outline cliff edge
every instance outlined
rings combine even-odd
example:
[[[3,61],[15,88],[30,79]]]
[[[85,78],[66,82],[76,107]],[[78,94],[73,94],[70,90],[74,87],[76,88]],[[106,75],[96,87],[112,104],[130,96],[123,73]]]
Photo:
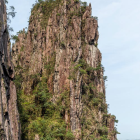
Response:
[[[114,128],[115,116],[108,114],[105,96],[105,86],[103,72],[104,70],[101,64],[101,60],[102,58],[100,50],[98,48],[98,39],[99,35],[98,30],[98,23],[97,18],[91,16],[91,4],[87,5],[85,2],[81,2],[78,0],[56,0],[54,1],[41,1],[35,4],[31,12],[29,23],[28,31],[20,31],[12,48],[12,59],[15,71],[15,79],[14,81],[16,85],[18,101],[18,107],[20,115],[21,131],[23,140],[43,140],[41,139],[50,140],[64,140],[62,139],[71,140],[91,140],[95,139],[106,140],[116,140],[117,130]]]
[[[13,66],[11,62],[10,49],[10,40],[8,34],[7,19],[6,8],[4,0],[0,0],[0,140],[16,140],[20,139],[20,130],[19,119],[19,115],[17,107],[17,100],[16,89],[15,85],[13,81],[14,76],[13,71]]]

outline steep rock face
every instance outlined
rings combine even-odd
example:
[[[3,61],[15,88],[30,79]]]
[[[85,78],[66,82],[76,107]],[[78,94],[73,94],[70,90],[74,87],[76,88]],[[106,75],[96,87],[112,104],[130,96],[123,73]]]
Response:
[[[11,62],[10,51],[10,42],[8,38],[8,31],[6,22],[7,22],[6,10],[6,6],[5,5],[4,0],[0,0],[0,139],[3,140],[16,140],[20,139],[19,122],[19,116],[17,108],[17,98],[15,85],[13,82],[13,78],[14,76],[13,71],[13,67]]]
[[[15,71],[16,77],[15,81],[18,94],[18,105],[20,113],[20,117],[22,130],[22,139],[39,139],[43,138],[58,139],[74,139],[78,140],[83,139],[96,139],[94,138],[103,139],[116,140],[116,135],[117,131],[114,127],[115,116],[107,115],[107,106],[105,98],[105,87],[103,77],[103,68],[101,64],[101,54],[97,46],[99,34],[98,33],[98,23],[96,19],[91,16],[91,5],[88,6],[84,3],[81,4],[78,0],[57,0],[54,2],[45,2],[37,3],[32,10],[32,12],[29,23],[29,27],[27,32],[24,30],[20,32],[16,41],[12,49],[13,63],[15,67]]]

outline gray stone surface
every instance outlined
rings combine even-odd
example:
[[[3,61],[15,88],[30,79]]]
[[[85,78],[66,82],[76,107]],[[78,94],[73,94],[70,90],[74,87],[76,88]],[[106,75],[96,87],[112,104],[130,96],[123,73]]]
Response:
[[[20,133],[19,116],[17,106],[17,99],[16,90],[15,86],[13,82],[13,76],[14,78],[12,63],[11,64],[10,47],[10,42],[8,36],[7,22],[6,7],[4,1],[5,0],[0,0],[0,140],[19,140],[20,138]]]

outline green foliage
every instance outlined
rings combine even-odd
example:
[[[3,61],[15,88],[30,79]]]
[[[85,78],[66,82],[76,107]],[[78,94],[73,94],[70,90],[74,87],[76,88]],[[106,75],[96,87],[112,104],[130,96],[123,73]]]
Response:
[[[16,68],[17,72],[19,72],[18,76],[17,74],[14,81],[16,86],[17,92],[18,104],[18,108],[20,115],[21,130],[22,134],[22,139],[27,140],[34,140],[36,134],[38,134],[40,138],[40,140],[55,140],[55,139],[59,140],[63,139],[64,140],[70,140],[75,139],[73,135],[70,131],[66,131],[66,125],[64,118],[66,110],[69,114],[70,99],[69,90],[63,91],[55,103],[52,102],[53,94],[49,90],[47,87],[47,82],[52,73],[54,73],[55,59],[55,53],[54,53],[48,58],[49,62],[44,61],[45,65],[44,67],[46,71],[45,75],[40,76],[40,74],[36,74],[28,75],[27,73],[27,76],[30,80],[27,81],[29,82],[33,81],[33,86],[31,86],[31,88],[30,93],[26,87],[26,82],[21,80],[25,79],[25,77],[23,77],[24,73],[22,73],[22,68],[18,65]]]
[[[101,99],[105,99],[105,94],[100,92],[99,94],[98,92],[98,97]]]
[[[100,108],[101,111],[105,113],[107,113],[107,104],[106,104],[102,102]]]
[[[18,36],[16,35],[11,35],[11,39],[15,41],[16,42],[20,41],[19,40]]]
[[[22,78],[21,75],[16,75],[14,81],[15,84],[17,89],[20,89],[21,87]],[[18,64],[17,68],[19,69],[20,67]]]
[[[94,81],[93,80],[95,79],[91,78],[96,76],[94,76],[94,72],[95,70],[99,76],[101,74],[98,74],[102,68],[102,64],[101,66],[100,62],[96,68],[94,68],[87,64],[87,63],[84,59],[80,59],[78,64],[74,66],[73,71],[72,71],[70,76],[69,79],[76,79],[77,72],[79,69],[80,74],[83,75],[83,83],[85,83],[82,87],[83,91],[81,92],[83,93],[82,98],[83,103],[87,105],[88,107],[92,108],[94,106],[99,109],[103,112],[107,112],[107,107],[105,103],[103,103],[103,101],[105,98],[105,97],[104,93],[97,93],[96,89],[94,85]]]
[[[46,77],[48,80],[49,75],[52,75],[50,74],[54,72],[55,62],[56,56],[55,52],[54,52],[51,57],[52,58],[48,58],[50,59],[49,62],[46,63],[45,61],[44,69],[46,69]]]
[[[72,19],[68,19],[68,25],[71,26],[72,24]]]
[[[46,27],[47,23],[48,25],[48,20],[50,15],[55,8],[59,7],[60,4],[64,4],[60,2],[63,0],[48,0],[42,1],[44,0],[39,0],[38,3],[34,4],[34,5],[31,12],[33,12],[31,13],[35,12],[40,9],[41,11],[40,12],[44,15],[40,18],[42,18],[41,22],[41,26],[44,27]],[[31,18],[30,21],[28,22],[31,22]]]
[[[39,75],[40,74],[33,74],[29,76],[33,79],[37,79]]]
[[[110,140],[106,137],[109,137],[106,135],[104,135],[100,137],[101,139],[102,140]]]
[[[104,113],[103,118],[111,116],[109,114],[105,114]]]
[[[24,51],[24,46],[23,44],[20,51]]]
[[[62,93],[60,99],[59,98],[57,104],[52,103],[51,98],[52,98],[52,94],[49,91],[46,85],[46,78],[42,78],[42,79],[37,85],[34,89],[31,95],[25,95],[23,91],[21,89],[19,94],[18,92],[18,101],[20,109],[19,108],[20,114],[20,118],[22,129],[23,135],[22,133],[22,138],[26,140],[26,139],[30,139],[30,140],[34,139],[35,135],[35,134],[39,134],[40,139],[44,139],[48,140],[53,139],[51,140],[58,139],[65,139],[66,136],[68,139],[72,137],[72,135],[70,132],[66,132],[66,125],[63,119],[63,111],[69,108],[69,96],[68,92],[66,92]],[[20,77],[17,77],[15,81],[17,87],[19,87],[18,89],[21,87],[20,82]],[[62,102],[64,103],[62,106]]]
[[[24,33],[24,31],[22,30],[20,30],[16,33],[19,34]]]
[[[38,34],[36,33],[34,33],[34,37],[36,38]]]
[[[4,0],[6,4],[8,4],[8,0]]]
[[[111,115],[112,118],[115,119],[116,119],[116,116],[115,115]]]
[[[98,43],[94,44],[95,46],[96,48],[98,45]]]
[[[79,62],[79,66],[88,72],[92,72],[96,70],[100,70],[101,69],[101,65],[100,64],[95,68],[92,67],[88,65],[84,59],[80,59]]]
[[[86,68],[88,65],[84,59],[80,59],[79,61],[79,65],[80,64],[82,68]]]
[[[96,17],[93,17],[94,19],[98,21],[98,17],[94,16]]]
[[[18,59],[18,63],[21,58],[21,54],[19,54],[18,57],[17,61]]]
[[[101,64],[102,71],[105,72],[105,69],[103,65]]]
[[[87,74],[86,70],[82,69],[79,69],[80,73],[83,74]]]
[[[18,71],[22,69],[24,69],[19,65],[18,64],[16,68],[15,66],[15,70],[19,70]],[[18,76],[20,75],[16,75],[16,77]],[[15,77],[15,79],[16,79],[16,78]]]
[[[103,113],[107,113],[107,105],[104,103],[105,99],[105,94],[99,92],[98,94],[96,87],[96,83],[94,83],[94,78],[100,78],[100,73],[102,70],[102,66],[100,63],[95,67],[97,68],[92,67],[89,65],[87,63],[84,59],[81,58],[79,61],[80,62],[76,65],[75,65],[73,70],[75,74],[78,70],[79,70],[82,75],[82,96],[82,103],[84,104],[83,115],[81,120],[82,130],[82,137],[83,139],[88,137],[90,139],[95,139],[96,133],[100,134],[100,138],[103,139],[107,140],[108,132],[107,126],[106,128],[105,126],[99,127],[99,128],[98,132],[94,132],[91,126],[94,125],[96,126],[99,122],[95,119],[96,114],[99,110]],[[91,109],[95,114],[95,115],[91,113]],[[91,133],[91,135],[88,134],[89,130]],[[95,71],[98,74],[96,75],[95,76]]]
[[[5,129],[1,129],[1,123],[0,125],[0,138],[1,138],[5,137],[4,130]]]
[[[113,135],[122,134],[118,132],[116,127],[114,127],[114,129],[111,133],[111,135]]]
[[[12,17],[13,18],[14,18],[16,13],[15,10],[14,6],[10,6],[10,10],[7,14],[7,15]]]
[[[79,0],[74,0],[75,3],[79,3]]]
[[[58,13],[57,12],[57,16],[60,16],[62,14]]]
[[[93,98],[92,102],[93,106],[97,106],[103,101],[101,99],[97,98]]]
[[[81,6],[86,7],[87,7],[87,2],[81,2]]]
[[[115,115],[111,115],[111,116],[115,121],[115,123],[118,123],[118,120],[116,120],[116,116]]]
[[[83,15],[85,13],[87,5],[87,2],[81,2],[81,14]]]
[[[43,2],[43,0],[38,0],[39,3]]]
[[[63,120],[62,122],[62,120],[58,122],[58,119],[60,118],[52,118],[46,119],[39,117],[38,118],[30,123],[28,127],[30,134],[29,139],[33,139],[35,134],[38,134],[41,140],[49,140],[60,139],[64,139],[66,134],[66,126],[64,122]]]
[[[63,48],[65,48],[65,43],[62,41],[60,44],[62,47]]]
[[[105,126],[101,126],[103,127],[99,127],[98,130],[99,134],[102,136],[103,135],[107,135],[108,133],[108,128]]]
[[[119,121],[115,119],[115,123],[118,123]]]
[[[10,6],[10,8],[5,10],[8,10],[6,11],[7,13],[7,31],[10,31],[8,32],[13,31],[13,29],[14,28],[10,27],[11,19],[10,17],[14,18],[16,14],[14,6]],[[8,4],[8,2],[9,1],[5,0],[5,4]]]
[[[78,65],[74,66],[74,70],[76,71],[80,69],[79,68],[83,65],[80,64],[76,64]]]
[[[107,76],[103,76],[103,80],[106,81],[107,81]]]
[[[58,109],[61,114],[63,114],[65,110],[66,112],[66,110],[69,111],[70,103],[70,94],[68,93],[70,93],[67,89],[67,91],[62,92],[60,96],[57,101],[57,105],[60,107]]]
[[[74,137],[71,131],[69,130],[66,134],[66,140],[74,140]]]

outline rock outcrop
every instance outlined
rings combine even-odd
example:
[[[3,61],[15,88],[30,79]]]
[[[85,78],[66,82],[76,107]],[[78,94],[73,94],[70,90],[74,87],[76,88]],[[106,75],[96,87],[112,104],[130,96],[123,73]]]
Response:
[[[54,1],[36,3],[32,10],[29,22],[28,31],[20,31],[15,43],[12,48],[12,56],[15,69],[15,81],[18,97],[18,107],[20,115],[22,138],[31,140],[34,139],[58,139],[92,140],[97,138],[103,140],[103,139],[116,140],[117,130],[114,128],[115,116],[111,116],[107,111],[107,106],[105,98],[105,86],[103,73],[103,69],[101,62],[102,57],[98,47],[98,24],[97,19],[91,16],[91,3],[88,7],[85,3],[81,3],[77,0],[56,0]]]
[[[0,140],[16,140],[20,139],[20,132],[19,119],[19,115],[17,107],[17,101],[16,88],[14,83],[13,82],[13,76],[14,78],[13,70],[13,66],[11,62],[10,49],[10,41],[8,37],[8,31],[6,21],[7,23],[6,7],[4,1],[5,0],[0,0]]]

